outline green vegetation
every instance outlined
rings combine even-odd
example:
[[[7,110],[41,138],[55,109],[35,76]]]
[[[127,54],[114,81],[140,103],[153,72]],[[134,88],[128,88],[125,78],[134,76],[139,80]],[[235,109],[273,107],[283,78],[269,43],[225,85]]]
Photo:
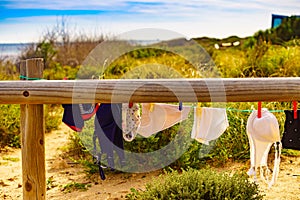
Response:
[[[265,42],[263,41],[269,42],[273,44],[288,45],[291,41],[295,44],[299,44],[299,41],[297,41],[300,37],[300,21],[299,17],[295,16],[290,16],[292,17],[285,18],[280,25],[280,26],[274,29],[269,29],[265,31],[260,31],[256,33],[254,37],[261,42]]]
[[[57,187],[57,184],[55,184],[54,177],[52,176],[48,178],[47,177],[46,184],[47,190],[49,190],[55,187]]]
[[[8,144],[11,146],[16,147],[20,147],[20,138],[19,134],[20,122],[20,112],[19,105],[10,105],[2,104],[4,105],[0,105],[0,121],[1,119],[0,128],[0,133],[1,139],[0,143],[3,144]]]
[[[1,159],[13,162],[17,162],[21,159],[14,157],[4,157]]]
[[[0,139],[1,137],[0,144],[0,148],[7,145],[13,147],[21,148],[20,147],[20,107],[19,105],[11,104],[2,104],[4,105],[0,105]],[[57,129],[61,122],[62,113],[62,109],[60,105],[46,105],[44,106],[45,118],[45,131],[48,132]]]
[[[66,192],[64,193],[69,193],[76,190],[83,191],[89,190],[87,189],[92,186],[90,185],[92,184],[83,183],[71,182],[73,183],[69,183],[63,186],[62,187],[62,191]]]
[[[164,200],[179,199],[206,199],[221,200],[225,199],[256,200],[263,199],[263,196],[261,195],[257,184],[248,180],[248,176],[242,172],[231,174],[223,172],[222,173],[209,169],[204,169],[198,170],[190,169],[181,173],[174,171],[153,181],[153,182],[147,185],[145,191],[139,191],[133,188],[131,189],[131,193],[126,196],[127,199],[132,200],[156,200],[160,199]]]
[[[258,31],[253,37],[239,38],[235,36],[223,39],[207,38],[197,38],[189,42],[183,42],[183,39],[174,40],[144,47],[137,46],[130,51],[117,58],[110,63],[102,66],[86,65],[81,65],[89,53],[101,42],[106,38],[102,37],[89,38],[84,35],[74,35],[74,32],[67,30],[64,23],[45,33],[41,40],[38,44],[30,46],[21,54],[20,59],[39,57],[44,58],[45,64],[44,79],[63,79],[90,78],[94,77],[103,79],[118,78],[186,78],[218,77],[231,78],[258,77],[298,77],[300,73],[300,47],[299,18],[288,18],[277,28],[264,31]],[[192,124],[192,116],[181,124],[172,127],[148,138],[137,138],[131,143],[125,143],[126,151],[141,153],[152,152],[165,146],[172,141],[176,142],[177,149],[172,149],[173,153],[180,157],[169,166],[175,169],[200,168],[205,164],[222,165],[229,160],[242,161],[249,158],[249,147],[245,128],[249,114],[246,110],[251,110],[255,103],[243,102],[245,103],[228,103],[226,107],[234,110],[228,110],[229,127],[222,136],[208,147],[197,142],[190,140],[190,132]],[[0,105],[0,130],[1,146],[8,145],[16,147],[20,147],[19,105]],[[72,142],[68,151],[74,155],[89,167],[90,174],[96,172],[89,163],[84,161],[92,148],[93,121],[86,125],[83,133],[76,133],[70,138]],[[46,130],[50,131],[57,128],[61,121],[62,109],[60,105],[45,105]],[[0,80],[19,80],[17,64],[2,59],[0,63]],[[277,110],[292,109],[291,103],[266,102],[262,105],[271,110]],[[216,49],[214,44],[231,43],[239,41],[240,45]],[[281,111],[275,113],[281,128],[283,130],[284,115]],[[288,154],[297,155],[291,151],[282,151]],[[187,150],[180,156],[180,148]],[[195,45],[194,40],[201,45]],[[239,113],[235,109],[244,111]],[[202,105],[211,106],[207,103]]]

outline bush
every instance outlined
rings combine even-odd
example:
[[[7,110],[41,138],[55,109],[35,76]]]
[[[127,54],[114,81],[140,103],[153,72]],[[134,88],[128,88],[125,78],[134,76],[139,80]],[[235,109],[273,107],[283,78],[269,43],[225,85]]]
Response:
[[[0,122],[1,120],[0,127],[0,139],[1,137],[0,143],[0,147],[7,145],[14,147],[20,147],[20,138],[19,134],[20,124],[20,106],[18,105],[4,104],[0,106]]]
[[[61,123],[63,110],[61,105],[47,104],[45,105],[44,106],[44,112],[45,128],[45,132],[48,133],[54,130],[57,130]]]
[[[0,148],[8,145],[8,146],[20,148],[21,147],[20,140],[20,105],[14,104],[2,104],[4,105],[0,105],[0,139],[1,137],[0,144]],[[61,123],[62,109],[60,105],[52,105],[48,104],[44,106],[45,126],[45,132],[47,133],[57,129]]]
[[[131,200],[136,199],[150,200],[161,199],[201,199],[222,200],[226,199],[253,200],[263,199],[263,195],[261,195],[257,184],[248,180],[248,176],[244,173],[241,172],[230,175],[224,172],[219,173],[210,169],[204,169],[198,170],[190,169],[180,174],[177,171],[173,171],[165,176],[158,178],[146,186],[146,190],[141,192],[131,188],[132,193],[128,194],[126,197]]]

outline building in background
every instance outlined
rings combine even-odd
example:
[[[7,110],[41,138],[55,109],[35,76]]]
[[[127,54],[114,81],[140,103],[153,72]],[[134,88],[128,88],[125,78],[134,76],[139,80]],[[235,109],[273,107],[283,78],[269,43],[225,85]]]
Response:
[[[272,21],[271,28],[275,28],[279,26],[282,22],[283,19],[291,16],[282,15],[274,14],[272,14]],[[300,16],[295,16],[298,17],[300,18]]]

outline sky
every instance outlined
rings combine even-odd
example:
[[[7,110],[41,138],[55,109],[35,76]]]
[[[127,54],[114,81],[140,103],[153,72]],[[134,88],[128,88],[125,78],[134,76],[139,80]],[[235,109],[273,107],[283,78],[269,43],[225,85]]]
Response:
[[[271,28],[271,14],[294,15],[300,15],[300,0],[195,0],[84,0],[7,0],[0,0],[0,43],[18,43],[35,42],[39,41],[44,33],[50,30],[64,19],[69,30],[90,35],[97,35],[116,36],[137,30],[162,29],[190,38],[208,36],[206,37],[225,38],[234,35],[241,37],[251,36],[258,31]],[[135,35],[133,39],[161,39],[159,38],[151,38],[151,34],[145,34]]]

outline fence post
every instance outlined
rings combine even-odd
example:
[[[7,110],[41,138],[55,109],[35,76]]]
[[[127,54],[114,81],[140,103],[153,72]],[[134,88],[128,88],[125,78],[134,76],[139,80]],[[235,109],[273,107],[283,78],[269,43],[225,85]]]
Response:
[[[44,131],[44,115],[43,104],[27,104],[20,108],[25,110],[21,112],[21,126],[22,136],[22,165],[23,199],[26,200],[35,200],[46,199],[46,181],[45,158]],[[26,60],[26,74],[27,80],[39,79],[42,78],[43,70],[43,59],[37,58],[39,59],[30,59]],[[27,95],[23,94],[25,96]]]
[[[20,123],[21,138],[25,138],[25,122],[26,118],[25,109],[26,105],[25,104],[21,104],[20,107],[20,121],[21,125]],[[23,77],[26,77],[26,60],[22,60],[21,62],[20,60],[20,66],[19,64],[20,70],[20,80],[27,80]],[[22,143],[21,145],[23,148],[24,144]],[[24,140],[22,140],[23,143]]]

